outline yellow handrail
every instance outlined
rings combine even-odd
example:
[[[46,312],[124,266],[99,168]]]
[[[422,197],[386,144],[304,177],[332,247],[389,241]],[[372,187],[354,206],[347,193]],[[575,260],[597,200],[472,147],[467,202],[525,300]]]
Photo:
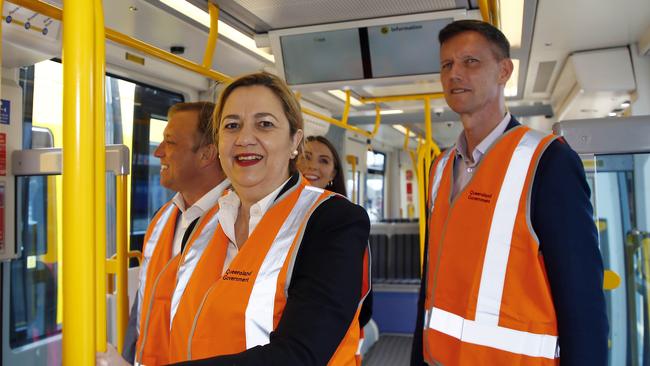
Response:
[[[353,155],[347,155],[346,158],[347,163],[351,165],[352,169],[352,202],[356,203],[356,191],[358,182],[357,181],[356,171],[356,167],[358,160],[357,156]]]
[[[105,31],[106,35],[106,39],[142,52],[168,62],[185,69],[218,81],[224,82],[228,82],[232,79],[225,74],[209,69],[183,58],[121,33],[106,27]],[[62,10],[56,7],[38,0],[13,0],[12,2],[18,5],[37,12],[57,20],[62,20]]]
[[[489,2],[489,8],[491,19],[491,24],[500,29],[501,27],[500,21],[499,12],[498,8],[499,4],[497,0],[488,0]]]
[[[122,353],[124,337],[128,326],[129,313],[128,304],[128,237],[127,226],[128,216],[126,204],[127,200],[127,175],[116,176],[116,272],[116,303],[117,333],[116,346],[119,352]]]
[[[65,329],[62,341],[63,365],[94,365],[96,340],[95,303],[95,246],[89,244],[95,241],[94,150],[93,97],[94,66],[94,2],[82,0],[66,0],[66,21],[63,36],[63,145],[66,149],[63,155],[63,164],[66,168],[63,177],[63,240],[66,244],[63,249],[63,263],[62,270],[64,291],[63,298],[63,322]]]
[[[95,198],[94,208],[95,212],[95,236],[96,258],[95,262],[96,274],[96,286],[95,290],[96,298],[96,352],[105,352],[107,340],[106,307],[106,273],[105,269],[106,249],[106,204],[105,183],[106,179],[105,158],[106,154],[105,149],[105,49],[104,18],[101,0],[94,0],[94,72],[93,76],[94,122]]]
[[[322,120],[336,126],[358,133],[364,136],[369,138],[373,138],[376,134],[378,130],[380,121],[380,116],[378,111],[375,121],[375,124],[372,132],[367,131],[358,127],[348,124],[348,119],[350,107],[350,91],[346,89],[346,99],[343,114],[340,121],[331,117],[326,116],[320,113],[304,107],[301,108],[303,113],[314,117]]]
[[[203,65],[199,65],[184,58],[180,57],[114,30],[105,28],[106,39],[142,52],[168,62],[185,69],[199,74],[220,82],[228,82],[232,80],[229,76],[214,70],[208,69],[209,65],[206,66],[206,58],[209,50],[207,48],[204,57]],[[337,120],[307,108],[303,107],[302,111],[306,114],[342,128],[358,133],[369,138],[373,138],[377,133],[369,132],[358,127],[347,124],[350,106],[349,99],[349,91],[347,91],[347,98],[343,116],[341,120]],[[57,20],[62,20],[62,10],[56,7],[38,0],[13,0],[15,4],[29,9]],[[216,45],[216,32],[209,36],[214,36]],[[378,126],[376,123],[374,131],[378,130]]]
[[[420,264],[423,265],[425,239],[426,235],[426,209],[427,191],[430,167],[434,158],[440,154],[440,148],[432,139],[430,100],[444,97],[444,93],[430,93],[426,94],[399,95],[367,98],[365,97],[360,98],[361,103],[376,103],[377,107],[379,103],[388,102],[415,100],[424,100],[425,126],[425,136],[424,143],[418,146],[417,155],[408,149],[408,129],[405,138],[404,145],[410,156],[413,163],[418,183],[418,196],[420,243]]]
[[[437,99],[444,98],[444,93],[427,93],[425,94],[420,94],[398,95],[389,96],[373,97],[362,97],[358,99],[364,104],[371,103],[383,103],[401,101],[418,100]]]
[[[216,43],[218,38],[218,27],[219,9],[216,5],[211,2],[208,2],[208,6],[210,18],[210,28],[202,65],[205,69],[210,69],[212,65],[213,55],[216,47]]]
[[[478,3],[481,15],[483,21],[487,22],[500,29],[500,22],[498,6],[498,0],[479,0]]]
[[[411,133],[409,128],[406,128],[406,131],[403,146],[403,150],[405,151],[409,154],[412,164],[413,170],[415,173],[417,178],[417,147],[415,151],[409,148],[410,134]],[[419,135],[418,137],[418,149],[419,147]]]
[[[426,211],[427,191],[429,180],[429,170],[432,164],[434,158],[440,154],[440,149],[437,144],[433,141],[432,136],[430,101],[429,97],[424,99],[425,127],[425,139],[424,144],[420,147],[418,155],[418,181],[420,184],[418,188],[419,198],[419,207],[420,217],[419,221],[420,233],[420,257],[421,265],[423,264],[425,240],[426,228]]]
[[[478,5],[481,15],[482,21],[490,23],[490,12],[488,2],[488,0],[478,0]]]

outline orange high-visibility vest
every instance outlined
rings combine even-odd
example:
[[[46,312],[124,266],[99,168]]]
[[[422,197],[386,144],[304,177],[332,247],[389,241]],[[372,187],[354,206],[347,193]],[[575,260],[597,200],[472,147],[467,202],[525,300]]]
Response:
[[[451,203],[455,149],[451,148],[435,161],[431,171],[429,207],[427,269],[423,342],[424,360],[430,365],[559,365],[558,331],[556,315],[549,285],[537,239],[530,222],[530,193],[539,158],[554,138],[520,125],[508,131],[498,139],[483,157],[469,183]]]
[[[217,280],[207,292],[192,323],[191,331],[187,336],[187,350],[183,357],[188,360],[205,358],[242,352],[255,346],[268,344],[270,333],[276,328],[284,310],[293,266],[308,219],[317,207],[336,194],[307,185],[303,179],[299,184],[283,194],[273,205],[264,216],[222,277]],[[330,361],[331,365],[355,365],[355,355],[359,339],[358,309],[353,321]],[[229,241],[221,229],[216,232],[225,244]],[[172,338],[177,336],[175,331]]]
[[[172,257],[173,242],[177,218],[179,210],[170,200],[155,214],[147,229],[144,240],[143,249],[143,257],[139,274],[138,302],[137,327],[138,334],[141,334],[142,324],[142,304],[147,302],[151,296],[151,289],[156,278]]]
[[[361,293],[361,299],[359,312],[363,303],[363,302],[369,293],[371,289],[371,256],[369,244],[364,254],[363,265],[364,266]],[[365,335],[364,329],[360,326],[359,340],[356,353],[355,354],[356,366],[362,366],[362,355],[361,351],[363,346]]]
[[[220,245],[213,235],[218,224],[218,218],[217,214],[219,206],[215,204],[201,219],[189,240],[184,252],[171,259],[156,278],[151,288],[152,294],[143,305],[142,314],[143,318],[141,332],[137,343],[136,362],[145,365],[159,365],[175,362],[170,357],[170,332],[185,325],[188,317],[193,317],[205,292],[209,287],[221,274],[220,266],[224,263],[227,247]]]

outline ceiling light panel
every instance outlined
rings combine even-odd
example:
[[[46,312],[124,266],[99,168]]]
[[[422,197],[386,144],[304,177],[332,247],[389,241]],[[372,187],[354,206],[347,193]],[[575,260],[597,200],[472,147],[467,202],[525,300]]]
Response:
[[[250,37],[242,33],[233,27],[220,20],[218,22],[218,30],[220,35],[229,39],[247,49],[261,56],[267,60],[273,63],[275,62],[274,56],[257,48],[254,40]],[[160,2],[172,8],[182,14],[198,22],[208,28],[210,27],[210,18],[209,13],[184,0],[160,0]]]

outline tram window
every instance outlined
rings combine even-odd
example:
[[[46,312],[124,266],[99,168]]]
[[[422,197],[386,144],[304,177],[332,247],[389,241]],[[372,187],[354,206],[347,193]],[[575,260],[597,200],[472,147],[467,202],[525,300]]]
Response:
[[[130,198],[128,208],[131,214],[130,229],[130,239],[131,249],[140,250],[148,222],[152,215],[174,194],[160,186],[158,159],[153,156],[153,152],[160,141],[160,132],[166,122],[167,111],[171,105],[185,101],[182,95],[108,74],[106,78],[106,140],[108,144],[124,144],[128,146],[132,154],[131,162],[132,166],[131,173],[127,180],[127,193]],[[62,65],[55,61],[44,61],[35,65],[33,85],[33,125],[50,129],[53,133],[55,146],[60,147],[62,143]],[[107,241],[108,255],[114,254],[113,238],[109,237]],[[107,197],[114,197],[114,185],[107,181]],[[114,203],[109,202],[108,215],[112,212]],[[61,184],[60,178],[56,184]]]
[[[58,272],[58,263],[62,250],[62,176],[34,177],[17,178],[17,240],[23,255],[9,263],[9,298],[3,299],[10,305],[9,326],[9,342],[11,348],[20,347],[61,332],[61,277]],[[131,214],[131,246],[136,249],[140,248],[148,220],[162,204],[173,195],[159,185],[159,160],[153,157],[153,151],[161,140],[168,107],[184,100],[182,95],[109,75],[106,79],[106,144],[126,144],[132,152],[132,172],[127,181],[127,190],[131,192],[129,205]],[[23,90],[23,148],[62,147],[62,65],[55,61],[45,61],[20,70],[20,84]],[[115,253],[115,192],[114,175],[107,174],[106,194],[107,198],[107,257]]]
[[[22,249],[22,259],[11,261],[10,268],[11,275],[10,298],[10,325],[9,342],[11,347],[15,348],[61,332],[61,326],[57,319],[57,278],[58,274],[56,257],[56,246],[51,243],[57,238],[52,237],[47,218],[48,177],[18,177],[17,182],[17,197],[19,197],[17,208],[17,238],[18,244]]]
[[[385,154],[380,152],[368,151],[366,160],[367,164],[367,172],[365,179],[365,190],[366,194],[365,199],[365,206],[371,221],[381,221],[384,217],[384,192],[385,170]]]

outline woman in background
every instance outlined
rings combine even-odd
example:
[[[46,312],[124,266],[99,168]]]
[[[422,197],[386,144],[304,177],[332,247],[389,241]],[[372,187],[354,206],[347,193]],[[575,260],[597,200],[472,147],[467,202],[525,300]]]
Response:
[[[298,168],[311,185],[337,193],[343,196],[347,196],[342,162],[333,144],[326,138],[322,136],[309,136],[305,139],[304,154],[298,159]],[[372,291],[362,291],[368,294],[363,301],[359,316],[359,322],[361,329],[361,338],[363,341],[363,328],[370,320],[372,316],[372,306],[373,302]],[[365,268],[366,274],[370,268]],[[366,266],[370,263],[364,262]],[[368,280],[363,283],[370,283]]]
[[[322,136],[310,136],[305,139],[304,154],[299,158],[298,167],[305,178],[309,181],[311,185],[337,193],[347,197],[344,175],[342,169],[342,163],[336,150],[330,141],[326,138]]]

